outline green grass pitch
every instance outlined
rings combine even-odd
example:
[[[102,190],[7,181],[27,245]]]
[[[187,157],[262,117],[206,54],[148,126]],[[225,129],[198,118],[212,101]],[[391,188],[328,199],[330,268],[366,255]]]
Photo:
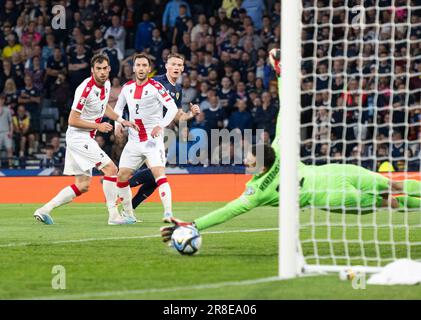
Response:
[[[138,209],[138,214],[145,222],[124,226],[108,226],[106,209],[103,204],[72,204],[56,209],[53,214],[56,225],[48,226],[35,222],[31,215],[39,205],[32,204],[22,205],[0,204],[0,299],[38,299],[42,298],[59,299],[421,299],[421,286],[367,286],[365,290],[354,290],[349,281],[340,281],[337,275],[303,277],[285,281],[276,281],[278,255],[277,208],[258,208],[227,223],[207,230],[202,234],[203,242],[200,254],[192,257],[180,255],[162,243],[158,235],[162,210],[160,203],[148,203]],[[314,214],[314,220],[321,225],[313,229],[304,226],[301,234],[303,239],[331,237],[339,241],[345,233],[348,239],[369,239],[376,237],[379,243],[393,239],[397,242],[408,239],[412,242],[421,241],[420,212],[389,214],[385,212],[371,213],[362,216],[327,213],[321,211]],[[341,255],[347,250],[357,255],[362,249],[366,258],[404,256],[408,252],[406,246],[396,244],[394,252],[385,245],[368,243],[363,248],[351,242],[347,247],[339,242],[332,245],[320,241],[316,249],[318,255],[327,257],[321,262],[328,263],[330,254]],[[180,219],[191,220],[221,206],[221,203],[176,203],[174,210]],[[52,270],[54,265],[62,265],[66,272],[66,290],[54,290],[51,284],[53,277]],[[303,249],[308,256],[316,253],[312,242],[304,242]],[[414,258],[421,258],[421,246],[412,246],[409,250]],[[302,214],[302,222],[309,222],[312,217],[307,209]],[[330,232],[321,224],[328,221],[335,225]],[[354,224],[359,221],[368,226],[359,230]],[[378,225],[377,229],[368,227],[374,221]],[[341,222],[347,222],[351,227],[343,228]],[[404,223],[411,228],[398,227]]]

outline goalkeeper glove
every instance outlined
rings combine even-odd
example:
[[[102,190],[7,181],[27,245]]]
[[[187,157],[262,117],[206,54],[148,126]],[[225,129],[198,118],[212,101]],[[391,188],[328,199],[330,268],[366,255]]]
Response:
[[[181,226],[188,226],[190,225],[195,226],[194,222],[185,222],[181,220],[171,217],[170,221],[174,224],[170,226],[161,227],[160,230],[161,235],[163,242],[167,242],[171,240],[171,237],[176,228],[180,227]]]
[[[281,73],[280,60],[281,56],[280,51],[280,49],[279,49],[274,48],[270,50],[269,55],[269,59],[272,66],[275,70],[277,76],[279,77]]]

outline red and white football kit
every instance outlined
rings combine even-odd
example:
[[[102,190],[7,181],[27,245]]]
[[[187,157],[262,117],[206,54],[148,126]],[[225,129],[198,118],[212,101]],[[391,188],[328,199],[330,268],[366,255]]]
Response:
[[[115,107],[115,112],[121,117],[126,103],[128,106],[130,121],[135,122],[139,128],[139,132],[129,127],[129,136],[128,141],[121,155],[119,166],[121,168],[128,168],[136,170],[147,160],[148,167],[165,167],[166,161],[164,141],[162,134],[154,138],[150,135],[154,127],[160,126],[162,129],[170,124],[178,112],[178,109],[173,99],[162,85],[153,79],[149,79],[145,84],[138,86],[135,81],[129,81],[123,87]],[[164,118],[163,116],[163,105],[168,109]]]
[[[99,170],[106,166],[111,160],[107,154],[101,149],[95,139],[96,130],[79,128],[69,125],[66,134],[66,150],[64,175],[81,175],[92,176],[92,167],[97,167]],[[96,123],[100,123],[104,115],[110,94],[110,82],[108,79],[103,86],[98,86],[92,76],[83,81],[77,88],[74,97],[72,110],[81,113],[81,119],[88,122]]]

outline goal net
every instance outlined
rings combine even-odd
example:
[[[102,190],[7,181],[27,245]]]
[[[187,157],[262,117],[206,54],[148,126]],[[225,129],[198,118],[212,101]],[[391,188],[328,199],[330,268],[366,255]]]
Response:
[[[420,189],[417,184],[420,179],[421,105],[421,0],[302,0],[298,1],[283,1],[281,13],[282,20],[281,33],[282,73],[281,106],[283,121],[281,144],[280,238],[280,275],[287,278],[303,271],[337,271],[350,266],[359,266],[366,272],[378,270],[388,263],[401,258],[421,260],[421,226]],[[301,161],[305,166],[292,163],[292,159],[296,162]]]

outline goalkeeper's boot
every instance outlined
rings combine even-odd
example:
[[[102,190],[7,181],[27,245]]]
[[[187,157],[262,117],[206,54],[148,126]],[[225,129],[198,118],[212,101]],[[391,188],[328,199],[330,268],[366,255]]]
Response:
[[[36,220],[48,225],[50,225],[54,224],[53,220],[47,211],[41,209],[37,209],[33,215]]]
[[[173,215],[172,213],[167,212],[163,214],[165,215],[164,216],[162,220],[165,223],[172,223]]]

